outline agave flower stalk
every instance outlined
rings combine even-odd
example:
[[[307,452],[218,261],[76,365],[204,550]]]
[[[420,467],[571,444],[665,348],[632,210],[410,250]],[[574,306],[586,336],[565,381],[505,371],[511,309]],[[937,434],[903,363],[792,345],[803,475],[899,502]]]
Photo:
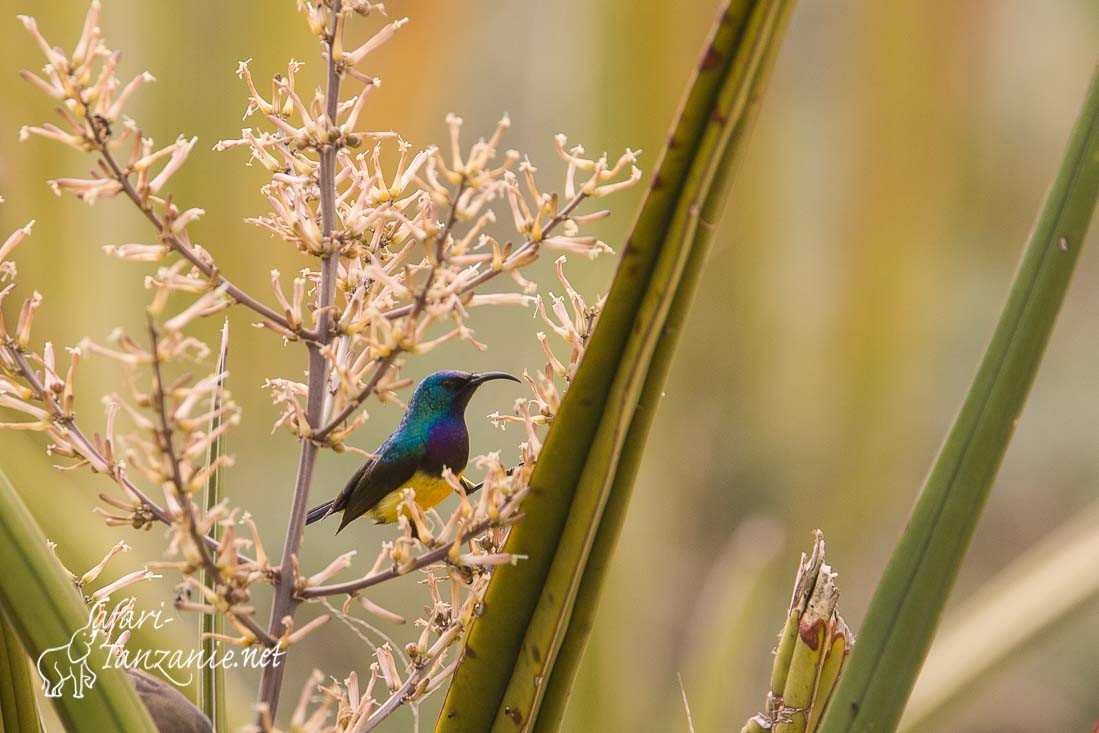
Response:
[[[33,327],[45,300],[38,291],[25,300],[12,324],[0,319],[0,405],[21,417],[0,427],[42,432],[66,471],[87,468],[112,480],[120,494],[103,493],[97,511],[108,526],[149,529],[155,521],[169,526],[166,559],[150,565],[181,575],[176,608],[205,614],[205,644],[259,645],[281,653],[302,642],[332,615],[295,616],[305,603],[345,594],[344,615],[355,607],[390,621],[403,619],[364,596],[373,585],[425,570],[432,595],[412,645],[375,646],[374,667],[387,684],[356,691],[346,707],[368,712],[362,723],[370,729],[403,704],[415,706],[453,672],[453,650],[480,608],[490,575],[520,558],[499,549],[518,520],[545,432],[571,382],[603,303],[586,303],[569,284],[561,256],[556,273],[566,295],[542,305],[537,284],[522,273],[548,250],[591,258],[612,248],[585,230],[609,212],[581,208],[638,183],[637,151],[591,157],[561,134],[555,138],[565,180],[556,192],[527,157],[501,146],[511,121],[505,114],[488,136],[464,144],[461,116],[446,116],[447,144],[416,149],[394,132],[359,129],[365,104],[381,83],[356,67],[397,35],[407,19],[388,20],[360,46],[344,48],[344,30],[351,22],[384,14],[383,4],[360,0],[303,0],[296,4],[322,49],[324,88],[309,94],[296,60],[272,80],[270,95],[261,92],[246,61],[236,70],[247,89],[247,114],[260,122],[214,148],[246,151],[271,177],[260,193],[269,211],[246,220],[298,251],[305,263],[288,282],[271,270],[273,304],[244,291],[224,274],[211,250],[195,241],[206,210],[185,204],[169,190],[198,142],[187,134],[159,147],[125,111],[126,102],[155,78],[143,71],[126,83],[116,77],[121,52],[108,48],[99,29],[100,2],[93,0],[80,38],[71,54],[46,40],[34,18],[20,18],[47,58],[44,68],[23,78],[58,103],[59,123],[25,126],[19,137],[61,143],[96,159],[87,178],[59,177],[49,183],[57,195],[73,195],[87,203],[127,200],[153,228],[149,241],[99,245],[106,255],[152,270],[143,277],[150,294],[146,333],[136,337],[116,329],[106,343],[86,339],[66,352],[48,342],[38,348]],[[475,307],[533,305],[552,337],[537,334],[549,363],[523,374],[532,392],[496,423],[518,422],[520,466],[507,469],[494,452],[473,461],[486,474],[476,497],[451,475],[458,506],[448,518],[419,507],[408,496],[396,538],[378,548],[369,571],[353,571],[351,557],[338,559],[321,572],[303,572],[303,522],[317,462],[323,450],[366,452],[349,441],[368,418],[367,401],[396,402],[412,382],[399,373],[407,361],[449,343],[487,348],[470,327]],[[250,310],[276,339],[302,347],[307,379],[271,375],[265,383],[279,414],[275,425],[300,441],[299,466],[286,502],[290,509],[280,558],[270,558],[251,516],[220,489],[222,473],[233,465],[222,441],[241,421],[241,410],[226,388],[224,363],[209,346],[188,333],[197,322],[238,305]],[[74,374],[89,356],[117,362],[124,388],[107,396],[104,427],[77,424]],[[264,667],[255,713],[258,728],[273,728],[285,666]],[[10,253],[30,234],[30,223],[0,244],[0,299],[12,293],[17,272]],[[273,595],[271,618],[265,626],[254,618],[256,590]],[[217,679],[204,680],[204,708],[218,718]],[[323,730],[325,715],[307,717]],[[334,577],[350,570],[358,580]]]

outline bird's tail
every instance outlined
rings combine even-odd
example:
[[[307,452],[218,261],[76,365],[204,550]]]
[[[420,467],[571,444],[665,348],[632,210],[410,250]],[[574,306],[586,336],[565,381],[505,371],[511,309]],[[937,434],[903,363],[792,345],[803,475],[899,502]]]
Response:
[[[335,500],[329,500],[309,510],[306,517],[306,526],[324,518],[330,514]]]

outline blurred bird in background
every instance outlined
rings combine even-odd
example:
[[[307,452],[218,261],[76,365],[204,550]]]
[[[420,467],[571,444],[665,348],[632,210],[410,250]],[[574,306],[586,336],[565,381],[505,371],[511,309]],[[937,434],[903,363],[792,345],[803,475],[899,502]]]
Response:
[[[379,448],[375,458],[367,460],[350,479],[337,497],[309,510],[305,523],[310,524],[338,512],[343,512],[338,532],[360,516],[369,516],[379,524],[397,522],[404,488],[414,489],[416,503],[425,509],[435,506],[451,494],[452,488],[442,475],[444,468],[449,468],[460,480],[469,456],[469,441],[465,418],[465,410],[473,394],[480,385],[492,380],[504,379],[520,382],[518,378],[503,372],[486,372],[478,374],[456,371],[439,371],[425,378],[415,390],[408,409],[396,430]]]

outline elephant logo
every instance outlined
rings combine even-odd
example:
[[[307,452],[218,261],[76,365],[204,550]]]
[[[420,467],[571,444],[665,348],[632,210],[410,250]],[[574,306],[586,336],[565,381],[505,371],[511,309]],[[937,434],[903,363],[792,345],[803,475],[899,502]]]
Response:
[[[37,661],[37,670],[42,680],[45,697],[53,698],[61,697],[67,684],[72,681],[72,697],[83,698],[85,690],[90,689],[96,680],[96,675],[87,662],[92,650],[92,643],[99,632],[98,622],[102,620],[105,601],[99,601],[90,608],[87,623],[75,632],[67,644],[49,648],[42,652]]]

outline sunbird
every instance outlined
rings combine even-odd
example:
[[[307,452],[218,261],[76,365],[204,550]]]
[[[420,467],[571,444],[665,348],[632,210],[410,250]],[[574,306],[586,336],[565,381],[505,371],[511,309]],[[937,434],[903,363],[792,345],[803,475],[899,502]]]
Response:
[[[405,415],[395,431],[376,451],[376,457],[368,460],[355,472],[337,497],[309,510],[305,524],[310,524],[338,512],[343,512],[338,532],[360,516],[369,516],[378,524],[396,522],[401,508],[401,491],[406,488],[414,489],[416,503],[425,509],[435,506],[450,495],[452,488],[442,475],[444,468],[449,468],[460,480],[468,459],[469,440],[464,411],[477,388],[487,381],[505,379],[520,382],[518,378],[503,372],[470,373],[459,371],[439,371],[427,377],[417,386]]]

